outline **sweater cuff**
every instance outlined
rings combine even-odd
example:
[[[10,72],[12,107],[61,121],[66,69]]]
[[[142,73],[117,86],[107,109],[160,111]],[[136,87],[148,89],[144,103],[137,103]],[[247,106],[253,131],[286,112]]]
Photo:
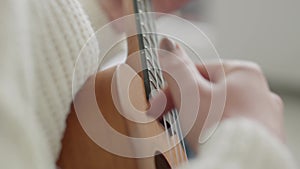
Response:
[[[287,168],[292,169],[296,168],[294,160],[286,146],[277,139],[262,126],[256,122],[247,119],[239,118],[229,119],[222,122],[216,131],[207,142],[200,146],[199,155],[191,164],[198,163],[190,166],[197,166],[197,168],[223,168],[258,169],[282,169]]]

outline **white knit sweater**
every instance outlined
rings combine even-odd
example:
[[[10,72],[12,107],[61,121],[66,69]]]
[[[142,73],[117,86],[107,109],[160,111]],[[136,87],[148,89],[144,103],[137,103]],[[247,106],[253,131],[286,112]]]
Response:
[[[98,4],[94,0],[78,2],[78,0],[2,0],[0,6],[1,27],[0,32],[0,78],[0,169],[56,169],[55,163],[60,150],[60,142],[65,126],[65,121],[72,98],[72,75],[75,62],[80,50],[91,35],[102,25],[107,22]],[[286,148],[263,129],[248,121],[238,120],[233,120],[222,124],[212,139],[201,150],[201,154],[194,163],[194,168],[239,168],[243,169],[254,168],[274,169],[285,168],[294,169],[293,162]],[[89,75],[97,69],[95,60],[98,55],[99,49],[97,41],[92,41],[82,55],[85,61],[79,64],[79,77],[75,91],[79,89]]]

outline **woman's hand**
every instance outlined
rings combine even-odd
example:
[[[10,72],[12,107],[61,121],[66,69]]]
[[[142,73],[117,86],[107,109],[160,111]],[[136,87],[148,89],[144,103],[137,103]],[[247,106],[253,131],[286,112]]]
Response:
[[[180,80],[185,82],[181,89],[188,91],[191,82],[192,76],[196,77],[196,82],[199,90],[200,102],[200,107],[196,121],[193,127],[187,137],[188,142],[193,149],[196,150],[198,146],[198,140],[211,105],[218,106],[222,106],[225,104],[223,115],[222,119],[240,117],[251,119],[263,125],[275,136],[280,140],[284,140],[284,136],[282,124],[283,118],[283,103],[279,96],[271,92],[268,86],[268,84],[260,68],[255,63],[244,61],[230,61],[214,62],[204,65],[195,65],[178,45],[175,45],[167,39],[163,39],[161,43],[161,48],[172,53],[171,55],[165,54],[159,58],[163,70],[183,72],[176,80]],[[167,88],[164,93],[161,93],[151,101],[151,107],[161,103],[165,96],[161,96],[165,93],[168,100],[166,113],[173,105],[179,110],[182,102],[189,104],[189,101],[183,102],[180,101],[180,92],[176,83],[173,79],[166,76],[166,80],[168,84]],[[226,89],[226,98],[225,102],[213,104],[215,100],[211,97],[212,93],[222,93]],[[159,116],[155,113],[155,108],[148,114],[154,117]],[[186,112],[185,116],[188,116],[188,112]]]

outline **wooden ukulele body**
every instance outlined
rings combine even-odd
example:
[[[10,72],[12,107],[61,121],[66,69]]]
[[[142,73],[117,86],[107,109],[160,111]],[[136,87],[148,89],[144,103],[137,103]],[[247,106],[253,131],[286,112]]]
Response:
[[[83,129],[78,119],[73,104],[67,121],[67,126],[64,137],[62,141],[62,150],[57,164],[62,169],[121,169],[125,168],[132,169],[147,169],[174,168],[185,161],[175,160],[174,161],[175,151],[180,151],[180,153],[184,153],[180,143],[170,150],[161,154],[154,154],[159,153],[159,149],[153,152],[153,157],[143,158],[129,158],[116,155],[105,150],[92,141]],[[114,129],[123,134],[132,137],[144,138],[157,135],[165,131],[165,128],[157,121],[142,124],[134,122],[125,118],[117,109],[113,100],[111,92],[113,90],[117,90],[117,92],[124,92],[117,95],[129,96],[132,105],[137,109],[144,112],[148,109],[148,103],[145,96],[144,84],[142,79],[131,67],[126,64],[122,64],[108,69],[98,73],[94,79],[91,78],[88,80],[95,80],[95,93],[98,105],[105,119]],[[126,142],[121,146],[132,147],[133,151],[139,151],[139,149],[148,148],[146,147],[135,147],[134,143]],[[111,141],[112,146],[120,144],[117,140],[111,140],[109,133],[107,135],[101,136]],[[155,146],[165,145],[167,139],[153,143],[152,149],[155,150]],[[84,91],[87,85],[91,83],[88,81],[84,87],[78,93],[76,97],[84,97]],[[128,91],[122,89],[122,84],[131,83]],[[121,109],[125,111],[129,109],[124,105],[121,104]],[[170,140],[178,139],[178,136],[170,136]],[[133,80],[126,78],[134,76]],[[115,81],[115,85],[111,85],[113,80]]]

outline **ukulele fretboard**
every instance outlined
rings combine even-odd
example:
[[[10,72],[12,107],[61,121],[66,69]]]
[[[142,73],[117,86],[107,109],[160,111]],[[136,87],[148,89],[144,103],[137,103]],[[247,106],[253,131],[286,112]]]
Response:
[[[153,93],[164,86],[164,82],[161,70],[159,65],[158,58],[157,47],[158,49],[158,38],[156,34],[156,28],[154,20],[154,14],[150,12],[152,11],[151,6],[151,0],[136,0],[135,6],[135,10],[137,23],[138,36],[139,40],[140,52],[143,68],[143,72],[146,94],[148,99],[155,94]]]
[[[160,89],[164,87],[164,79],[162,75],[162,71],[159,64],[158,57],[158,37],[156,32],[156,28],[154,20],[155,15],[151,11],[151,0],[133,0],[137,26],[137,35],[139,43],[140,54],[143,68],[143,77],[146,94],[148,101],[156,93],[157,89]],[[184,151],[184,154],[180,153],[176,153],[174,157],[177,161],[185,161],[187,158],[186,149],[180,125],[178,112],[176,109],[172,109],[170,112],[163,116],[163,120],[161,122],[167,132],[171,135],[177,135]],[[170,144],[170,140],[167,140]]]

